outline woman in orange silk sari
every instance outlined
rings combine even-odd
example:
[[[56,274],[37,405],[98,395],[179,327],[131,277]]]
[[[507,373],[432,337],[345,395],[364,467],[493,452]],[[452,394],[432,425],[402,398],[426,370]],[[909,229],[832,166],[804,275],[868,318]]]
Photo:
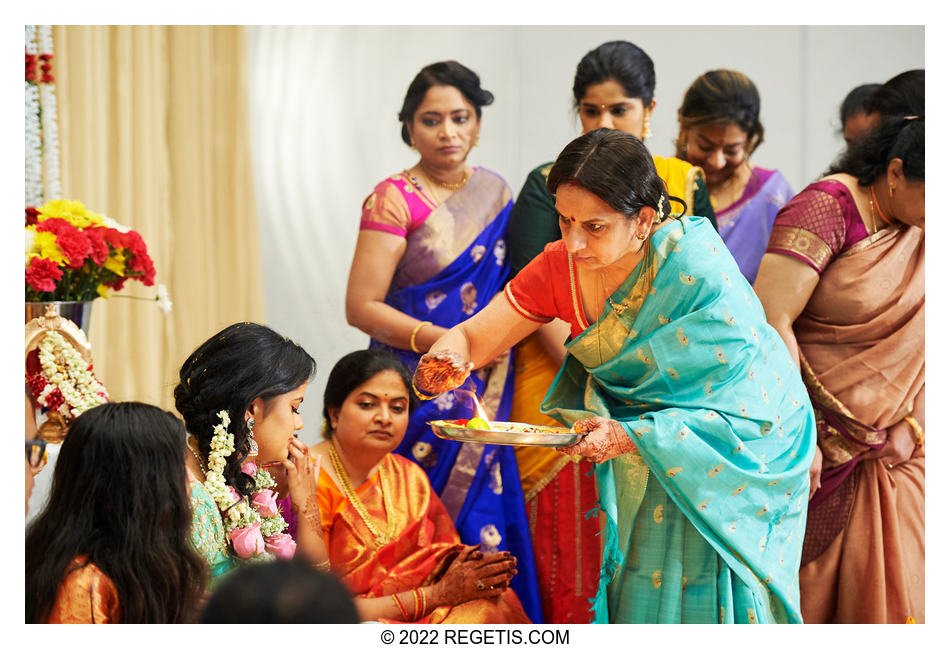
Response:
[[[449,623],[530,623],[509,582],[516,572],[516,559],[507,552],[494,552],[488,537],[481,547],[463,545],[450,517],[433,490],[422,467],[393,452],[405,434],[409,416],[411,378],[404,364],[385,350],[362,350],[343,356],[330,373],[323,402],[327,439],[312,448],[325,458],[316,493],[332,569],[354,593],[361,619],[394,622]]]
[[[802,613],[805,623],[924,622],[924,118],[889,117],[846,152],[825,178],[809,186],[779,212],[755,287],[770,323],[780,332],[799,364],[816,413],[818,441],[800,575]]]

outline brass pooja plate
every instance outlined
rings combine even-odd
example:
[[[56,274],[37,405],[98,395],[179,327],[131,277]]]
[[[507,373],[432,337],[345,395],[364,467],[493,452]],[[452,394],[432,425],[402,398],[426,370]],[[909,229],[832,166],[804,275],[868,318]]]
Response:
[[[562,447],[574,445],[584,437],[587,433],[577,433],[567,428],[507,422],[490,422],[491,427],[498,430],[488,430],[469,428],[465,425],[445,420],[438,420],[428,422],[437,437],[465,442],[475,442],[514,446]]]

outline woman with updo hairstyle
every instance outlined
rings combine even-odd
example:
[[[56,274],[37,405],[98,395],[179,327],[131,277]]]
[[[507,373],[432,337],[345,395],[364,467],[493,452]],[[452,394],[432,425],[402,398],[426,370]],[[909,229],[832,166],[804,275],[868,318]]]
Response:
[[[420,156],[413,165],[381,181],[364,201],[346,295],[346,321],[370,336],[370,347],[389,350],[413,370],[421,354],[445,331],[484,308],[503,286],[509,271],[505,234],[512,205],[510,189],[501,177],[486,168],[468,165],[468,155],[478,145],[483,107],[493,103],[493,94],[482,87],[478,74],[456,61],[442,61],[425,66],[411,82],[398,115],[403,142]],[[427,401],[415,410],[398,452],[423,467],[466,543],[479,543],[480,529],[493,524],[503,536],[502,547],[518,556],[524,573],[534,573],[534,560],[514,449],[492,445],[477,447],[435,437],[427,421],[473,417],[475,397],[481,401],[490,419],[506,421],[510,414],[514,374],[509,352],[502,349],[496,363],[471,377],[465,392],[444,395],[438,401]],[[537,588],[527,579],[515,586],[527,612],[535,622],[541,620]]]
[[[384,349],[354,351],[340,358],[329,374],[324,395],[324,440],[313,447],[311,452],[323,458],[316,497],[319,504],[331,567],[356,597],[356,606],[362,620],[425,623],[529,623],[511,583],[517,578],[516,558],[508,551],[490,551],[475,545],[463,545],[446,509],[433,490],[423,468],[393,451],[400,445],[409,423],[411,408],[417,403],[412,395],[410,374],[404,363]]]
[[[848,147],[872,126],[872,118],[866,109],[865,102],[869,96],[882,86],[878,82],[856,86],[846,95],[839,108],[840,132]]]
[[[533,537],[545,623],[584,623],[591,618],[589,599],[594,594],[599,576],[600,542],[594,536],[598,521],[585,515],[595,506],[596,494],[592,463],[585,460],[572,462],[548,448],[520,447],[516,449],[526,503],[533,523]],[[586,53],[577,64],[573,82],[573,103],[583,134],[599,128],[617,129],[645,142],[651,137],[650,119],[657,105],[654,63],[646,52],[631,42],[619,40],[604,43]],[[514,351],[516,366],[511,421],[543,425],[558,425],[551,419],[540,414],[540,405],[565,356],[564,342],[569,333],[566,324],[555,320],[524,340]],[[546,183],[554,162],[549,161],[536,167],[528,175],[513,208],[508,233],[512,267],[510,278],[515,276],[550,243],[561,238],[555,201]],[[652,156],[655,168],[670,194],[686,203],[675,210],[710,218],[715,228],[715,219],[701,169],[674,157]],[[557,559],[565,555],[581,555],[577,562],[562,562]]]
[[[720,69],[707,72],[696,79],[686,92],[678,112],[680,129],[676,144],[676,157],[703,168],[719,228],[719,232],[749,283],[754,282],[777,212],[795,193],[781,172],[753,166],[750,160],[752,154],[764,139],[764,128],[760,120],[760,98],[755,84],[741,72]]]
[[[194,622],[206,579],[207,567],[191,544],[192,517],[182,456],[185,451],[185,432],[180,420],[170,413],[150,405],[136,402],[110,402],[87,410],[75,419],[62,445],[54,471],[48,504],[26,530],[26,623],[177,623]]]
[[[780,332],[804,380],[817,418],[818,431],[800,579],[805,622],[878,623],[923,622],[924,611],[925,247],[924,117],[885,117],[838,158],[822,179],[808,186],[780,211],[755,286],[770,323]]]
[[[319,526],[319,512],[313,496],[319,464],[315,465],[306,445],[295,436],[304,425],[299,410],[316,363],[302,347],[265,326],[247,322],[233,324],[209,338],[186,359],[179,372],[180,382],[174,389],[175,405],[182,416],[189,436],[184,460],[188,471],[194,519],[193,543],[210,566],[212,578],[217,578],[236,565],[238,559],[250,559],[266,552],[281,557],[294,556],[294,541],[281,530],[287,526],[280,521],[278,499],[289,497],[283,504],[309,522],[297,529],[297,555],[325,568],[326,551]],[[243,506],[250,514],[239,514]]]
[[[505,287],[505,295],[440,338],[418,364],[413,383],[420,392],[436,394],[461,384],[471,366],[476,368],[556,317],[570,324],[566,360],[542,404],[543,412],[584,435],[580,442],[559,451],[589,458],[595,463],[604,550],[593,608],[596,622],[647,623],[733,623],[800,622],[797,568],[801,547],[815,429],[804,386],[778,333],[766,323],[758,300],[710,222],[702,217],[672,217],[674,208],[647,150],[636,137],[616,130],[597,129],[569,143],[551,168],[547,185],[556,198],[562,239],[549,245]]]

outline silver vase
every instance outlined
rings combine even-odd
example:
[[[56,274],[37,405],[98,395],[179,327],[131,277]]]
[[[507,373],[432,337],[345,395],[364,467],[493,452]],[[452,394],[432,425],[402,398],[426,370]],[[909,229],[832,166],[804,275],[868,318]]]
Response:
[[[90,333],[90,325],[93,301],[56,301],[52,302],[25,302],[25,324],[34,318],[43,316],[50,305],[54,307],[56,314],[73,322],[82,330],[88,340]]]

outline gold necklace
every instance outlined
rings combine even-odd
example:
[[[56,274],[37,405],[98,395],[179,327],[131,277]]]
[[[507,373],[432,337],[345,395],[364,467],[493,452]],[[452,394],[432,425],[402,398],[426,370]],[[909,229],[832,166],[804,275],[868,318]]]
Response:
[[[391,541],[394,536],[394,517],[389,514],[386,504],[386,498],[387,486],[382,465],[380,465],[379,472],[380,485],[382,496],[383,509],[387,519],[387,533],[384,534],[372,520],[362,501],[355,491],[345,468],[332,440],[328,452],[334,470],[339,480],[343,492],[374,537],[375,543],[381,547]]]
[[[198,444],[197,440],[194,436],[190,436],[186,445],[193,455],[198,462],[198,466],[202,473],[202,476],[206,478],[207,471],[201,458],[196,448]],[[192,445],[192,441],[194,441],[194,446]]]
[[[463,169],[462,179],[456,183],[448,183],[437,180],[435,180],[436,184],[445,189],[452,191],[456,191],[464,187],[467,183],[469,179],[468,173]],[[420,167],[424,175],[428,178],[432,179],[432,177],[420,162]]]

